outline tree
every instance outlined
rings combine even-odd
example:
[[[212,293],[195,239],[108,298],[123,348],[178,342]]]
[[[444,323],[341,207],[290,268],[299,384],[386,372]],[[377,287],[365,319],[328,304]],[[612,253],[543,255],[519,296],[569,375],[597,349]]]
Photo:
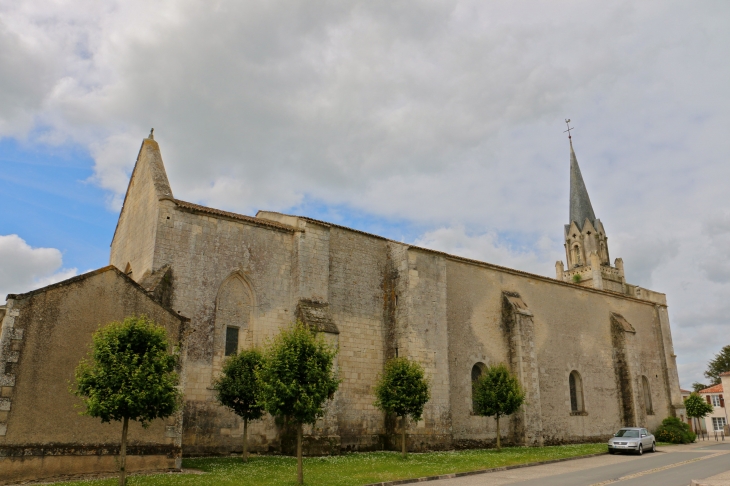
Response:
[[[712,405],[708,403],[697,393],[692,393],[684,402],[685,407],[688,417],[697,419],[697,423],[699,423],[699,419],[705,417],[713,411]],[[701,432],[701,426],[697,429]]]
[[[263,365],[263,356],[259,350],[247,350],[229,357],[224,364],[221,376],[213,383],[216,391],[216,398],[220,404],[228,408],[244,420],[242,460],[247,463],[248,457],[248,444],[247,433],[248,421],[260,419],[264,411],[262,406],[259,402],[260,385],[256,372]]]
[[[75,372],[76,388],[71,391],[82,399],[87,409],[82,414],[99,418],[102,422],[123,421],[120,457],[120,486],[126,486],[126,447],[129,420],[139,421],[146,428],[153,419],[168,417],[177,411],[180,403],[180,393],[177,389],[178,377],[175,371],[178,361],[178,356],[169,352],[166,330],[145,316],[125,318],[122,323],[113,322],[94,332],[92,347],[88,357],[81,360]]]
[[[712,380],[713,385],[721,383],[720,375],[724,372],[730,371],[730,345],[725,345],[720,351],[708,364],[708,368],[704,374],[708,379]]]
[[[335,377],[334,361],[337,351],[326,343],[322,334],[316,334],[301,322],[297,322],[293,327],[284,330],[276,336],[265,352],[263,365],[256,371],[261,387],[261,400],[264,407],[272,415],[285,417],[297,426],[297,469],[298,483],[303,484],[302,451],[302,424],[315,424],[317,419],[323,416],[325,402],[332,399],[339,385],[339,380]]]
[[[494,416],[496,420],[497,436],[497,450],[501,450],[500,417],[508,416],[517,411],[525,400],[525,396],[516,377],[512,376],[504,364],[488,367],[473,387],[474,405],[474,414],[482,416]]]
[[[406,458],[406,433],[408,417],[417,422],[421,419],[424,407],[430,398],[429,384],[424,375],[424,371],[421,365],[405,358],[396,358],[387,361],[383,374],[379,379],[375,389],[376,401],[374,405],[386,413],[392,413],[401,418],[402,432],[402,457]]]
[[[692,388],[695,393],[699,393],[702,390],[706,388],[708,388],[709,387],[705,384],[697,382],[693,382],[695,383],[692,383]]]

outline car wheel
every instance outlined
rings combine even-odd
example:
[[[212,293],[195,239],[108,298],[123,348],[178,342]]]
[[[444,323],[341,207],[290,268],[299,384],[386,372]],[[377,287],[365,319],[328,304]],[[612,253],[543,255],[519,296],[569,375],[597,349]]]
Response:
[[[610,449],[609,448],[608,453],[613,455],[614,453],[615,455],[616,451]]]
[[[654,442],[652,442],[651,452],[654,453],[656,452],[656,443]]]
[[[643,445],[641,444],[640,443],[638,449],[637,454],[639,455],[643,455]]]

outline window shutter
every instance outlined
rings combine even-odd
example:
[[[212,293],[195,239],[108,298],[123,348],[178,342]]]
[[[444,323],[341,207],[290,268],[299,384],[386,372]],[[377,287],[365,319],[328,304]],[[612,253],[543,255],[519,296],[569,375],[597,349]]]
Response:
[[[725,404],[724,399],[722,394],[719,395],[720,401],[720,405],[723,409],[725,406]]]
[[[710,395],[706,395],[706,397],[707,403],[711,405],[711,399]]]

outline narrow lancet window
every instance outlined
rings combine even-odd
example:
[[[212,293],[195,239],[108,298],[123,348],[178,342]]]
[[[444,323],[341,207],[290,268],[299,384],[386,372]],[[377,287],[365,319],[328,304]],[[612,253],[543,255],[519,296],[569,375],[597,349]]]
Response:
[[[484,373],[486,367],[484,363],[479,362],[474,365],[471,372],[472,391],[473,392],[475,386],[478,381]],[[472,392],[472,401],[473,409],[475,408],[474,398],[474,394]]]
[[[582,380],[579,373],[576,371],[571,371],[569,378],[570,397],[571,407],[571,412],[576,413],[584,411],[583,394]]]
[[[229,356],[238,353],[239,327],[227,327],[226,330],[225,353],[225,356]]]

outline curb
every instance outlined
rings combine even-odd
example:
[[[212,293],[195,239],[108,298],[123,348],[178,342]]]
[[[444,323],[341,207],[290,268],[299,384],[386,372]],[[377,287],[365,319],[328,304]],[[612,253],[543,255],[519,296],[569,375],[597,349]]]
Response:
[[[441,475],[381,482],[367,484],[363,486],[394,486],[413,483],[455,478],[476,475],[521,468],[550,464],[600,456],[607,455],[607,452],[599,453],[573,457],[549,460],[545,461],[505,466],[487,469]]]

